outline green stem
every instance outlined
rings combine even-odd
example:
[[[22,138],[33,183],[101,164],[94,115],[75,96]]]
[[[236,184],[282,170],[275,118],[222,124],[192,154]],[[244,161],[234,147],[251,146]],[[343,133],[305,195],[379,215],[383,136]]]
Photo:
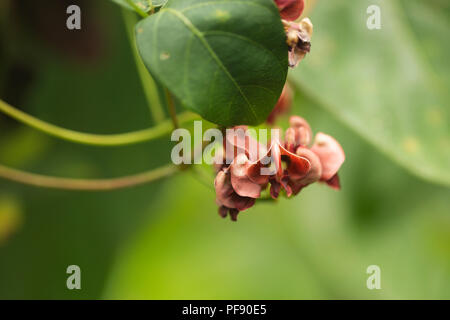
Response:
[[[52,136],[73,142],[89,145],[104,146],[119,146],[139,143],[155,139],[168,135],[173,129],[172,124],[170,120],[166,120],[151,128],[120,134],[101,135],[95,134],[84,133],[71,130],[56,126],[36,118],[21,111],[11,106],[2,100],[0,100],[0,111],[29,126],[46,133]],[[185,112],[179,115],[180,123],[187,123],[199,118],[198,116],[189,112]]]
[[[175,129],[179,128],[179,122],[178,122],[176,110],[174,102],[172,97],[168,89],[166,88],[165,87],[165,92],[166,96],[168,109],[172,122],[173,126]]]
[[[161,122],[165,117],[165,115],[161,103],[156,83],[147,70],[140,56],[136,45],[134,28],[138,20],[135,14],[123,8],[122,12],[124,21],[127,31],[128,38],[131,46],[134,58],[138,72],[146,98],[150,112],[155,123]]]
[[[194,164],[192,167],[191,165],[191,172],[193,176],[196,180],[207,188],[211,190],[215,191],[214,187],[214,178],[209,176],[206,174],[200,169],[197,169]]]
[[[154,14],[155,8],[153,4],[152,0],[148,0],[149,5],[150,9],[150,11],[149,9],[150,14]]]
[[[70,190],[95,191],[104,191],[120,189],[136,186],[151,182],[171,175],[177,172],[179,168],[174,165],[169,165],[134,175],[110,179],[98,179],[94,180],[84,179],[75,179],[54,177],[30,173],[0,165],[0,177],[9,180],[38,187],[57,189]]]
[[[148,17],[148,14],[140,8],[131,0],[126,0],[126,1],[140,16],[144,18]]]

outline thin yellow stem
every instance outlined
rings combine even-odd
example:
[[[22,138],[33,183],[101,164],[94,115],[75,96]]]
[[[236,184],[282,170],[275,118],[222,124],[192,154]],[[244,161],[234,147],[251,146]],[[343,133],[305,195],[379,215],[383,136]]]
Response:
[[[106,191],[127,188],[152,182],[159,179],[169,176],[180,170],[176,165],[169,165],[134,175],[110,179],[97,179],[93,180],[87,179],[73,179],[47,176],[26,172],[0,165],[0,177],[9,180],[33,186],[47,188],[69,190],[92,191]]]
[[[169,134],[173,129],[172,124],[170,120],[165,120],[159,124],[151,128],[126,133],[105,135],[84,133],[59,127],[36,118],[21,111],[13,107],[2,100],[0,100],[0,111],[21,122],[29,126],[46,133],[52,136],[73,142],[82,144],[100,146],[119,146],[135,144],[163,137]],[[185,112],[179,115],[180,123],[187,123],[199,118],[197,115],[189,112]]]

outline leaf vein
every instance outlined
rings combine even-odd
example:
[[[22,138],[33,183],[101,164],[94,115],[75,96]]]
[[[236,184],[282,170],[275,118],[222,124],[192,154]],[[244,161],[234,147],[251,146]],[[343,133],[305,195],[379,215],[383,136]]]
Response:
[[[248,105],[249,109],[256,120],[259,120],[253,106],[248,99],[237,82],[236,81],[225,66],[223,64],[217,55],[206,40],[202,32],[198,29],[192,23],[185,15],[178,11],[174,9],[170,8],[166,8],[160,11],[165,11],[170,13],[176,17],[185,24],[186,27],[200,40],[203,45],[211,55],[213,59],[222,70],[225,74],[230,80]]]

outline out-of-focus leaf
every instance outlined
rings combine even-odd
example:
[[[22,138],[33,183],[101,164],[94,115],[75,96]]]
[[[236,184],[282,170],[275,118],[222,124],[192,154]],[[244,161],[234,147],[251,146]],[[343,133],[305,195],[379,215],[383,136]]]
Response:
[[[213,192],[189,176],[177,176],[164,190],[156,205],[150,211],[158,214],[159,218],[154,225],[146,224],[129,246],[124,246],[124,252],[120,255],[115,269],[110,276],[110,282],[105,294],[106,298],[139,299],[224,299],[317,298],[325,297],[322,286],[310,271],[300,255],[294,253],[291,241],[284,234],[284,229],[280,216],[288,213],[278,212],[278,208],[268,205],[265,212],[261,213],[261,207],[256,208],[242,214],[238,223],[223,220],[218,215]]]
[[[212,2],[205,0],[171,0],[160,12],[141,21],[136,27],[138,49],[146,66],[154,76],[174,94],[185,107],[199,114],[204,118],[214,123],[223,125],[248,124],[258,124],[264,121],[274,106],[281,93],[287,74],[287,55],[285,36],[278,11],[272,0],[231,1],[221,0]]]
[[[145,12],[147,12],[152,9],[151,8],[151,4],[153,7],[160,7],[166,4],[168,0],[132,0],[135,4],[135,5],[141,9]],[[131,5],[129,4],[127,0],[111,0],[114,2],[126,8],[134,11],[136,9]]]
[[[16,197],[6,194],[2,193],[0,196],[0,246],[2,246],[6,240],[7,241],[10,236],[16,232],[18,228],[22,225],[23,219],[23,213],[22,206]]]
[[[450,29],[446,15],[424,1],[373,0],[319,1],[312,14],[312,20],[315,26],[311,53],[291,75],[293,79],[303,91],[359,134],[412,173],[428,180],[450,186],[450,138],[448,106],[450,102],[448,72],[450,65],[448,58],[450,51]],[[366,27],[367,9],[372,4],[381,6],[381,29],[370,30]]]

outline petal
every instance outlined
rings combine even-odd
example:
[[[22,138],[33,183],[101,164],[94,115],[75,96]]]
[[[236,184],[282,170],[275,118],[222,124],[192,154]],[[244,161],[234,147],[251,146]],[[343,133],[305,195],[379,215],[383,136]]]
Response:
[[[275,180],[271,180],[271,184],[270,191],[271,196],[273,199],[277,199],[281,190],[281,184]]]
[[[325,182],[332,188],[336,190],[340,190],[341,189],[340,180],[338,174],[336,174],[330,179]]]
[[[239,213],[239,210],[234,209],[230,209],[229,214],[232,221],[237,221],[237,217]]]
[[[322,165],[322,174],[321,179],[325,181],[330,180],[338,171],[345,160],[345,154],[340,144],[332,137],[323,133],[317,133],[314,144],[311,149],[319,158]]]
[[[219,215],[223,218],[225,218],[227,215],[229,210],[230,209],[224,206],[220,206],[218,210]]]
[[[293,191],[289,183],[290,181],[289,177],[288,176],[284,176],[286,177],[282,178],[280,182],[284,190],[285,188],[286,194],[288,198],[292,196],[293,192]]]
[[[288,55],[289,63],[289,67],[293,68],[297,67],[300,62],[301,62],[309,51],[310,50],[307,51],[297,46],[296,46],[289,51]]]
[[[221,206],[223,206],[241,211],[245,210],[253,206],[255,202],[255,199],[239,196],[233,189],[231,183],[231,175],[228,170],[224,170],[219,172],[216,177],[215,182],[216,198],[216,202]]]
[[[275,141],[272,141],[271,147],[269,151],[271,159],[271,163],[274,164],[274,170],[273,175],[275,175],[275,180],[280,181],[283,175],[283,169],[281,159],[281,146],[278,140],[273,140]]]
[[[310,161],[306,158],[295,154],[290,152],[283,147],[280,146],[281,159],[287,163],[287,171],[290,178],[296,180],[305,177],[310,170],[311,169],[311,165]]]
[[[296,182],[305,186],[309,184],[313,183],[317,181],[321,178],[322,174],[322,166],[320,160],[316,154],[307,148],[299,147],[296,151],[297,155],[302,157],[308,159],[311,165],[311,167],[307,174],[299,180]]]
[[[267,153],[267,148],[252,137],[247,133],[248,127],[246,126],[238,126],[226,130],[226,135],[224,143],[226,163],[229,164],[240,154],[244,154],[252,161],[257,161],[260,156]]]
[[[298,64],[305,56],[306,54],[310,52],[311,46],[311,39],[313,30],[313,26],[309,18],[305,18],[299,23],[289,23],[285,24],[287,39],[287,43],[289,47],[289,52],[288,56],[289,60],[289,66],[294,69]]]
[[[285,136],[285,146],[287,150],[294,153],[298,146],[307,146],[310,144],[312,136],[312,131],[310,126],[306,120],[300,117],[296,116],[290,116],[290,128],[287,129]]]
[[[303,18],[297,26],[299,33],[299,37],[302,42],[311,42],[313,31],[313,25],[310,19],[308,18]]]
[[[255,199],[246,197],[241,197],[236,194],[234,194],[234,198],[235,208],[231,208],[233,209],[237,209],[239,211],[243,211],[248,209],[254,205],[255,203]]]
[[[282,18],[283,19],[291,21],[295,20],[302,14],[304,7],[304,0],[275,0],[275,2],[280,10],[280,14]]]
[[[243,197],[259,198],[261,192],[262,186],[259,184],[252,181],[248,174],[249,174],[249,168],[251,165],[246,155],[240,153],[233,162],[230,166],[231,179],[231,183],[234,190],[237,194]]]
[[[231,184],[230,175],[227,170],[223,170],[218,173],[215,180],[216,202],[221,205],[231,208],[235,208],[232,198],[234,191]]]
[[[293,194],[296,195],[305,187],[306,187],[306,185],[300,182],[296,182],[291,180],[290,182],[289,180],[289,185],[291,189]]]

